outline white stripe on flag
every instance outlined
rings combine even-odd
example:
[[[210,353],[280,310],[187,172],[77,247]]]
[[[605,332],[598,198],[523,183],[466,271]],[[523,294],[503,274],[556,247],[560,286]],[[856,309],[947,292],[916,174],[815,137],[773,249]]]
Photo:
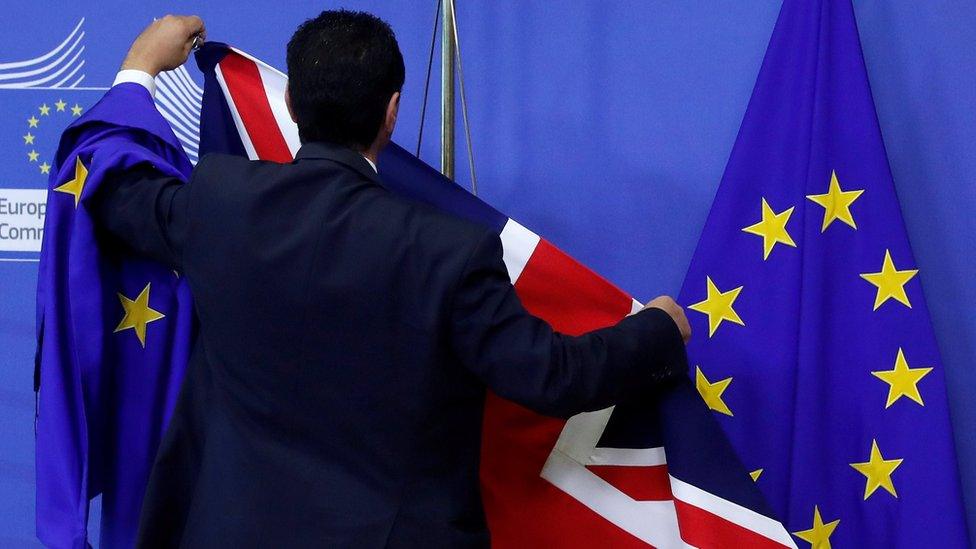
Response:
[[[219,64],[215,68],[215,76],[221,88],[223,95],[227,102],[239,134],[244,147],[250,160],[257,160],[258,156],[245,126],[226,83]]]
[[[541,473],[542,477],[602,517],[643,541],[661,549],[691,548],[680,537],[676,510],[673,501],[636,501],[626,494],[559,450],[554,450],[550,455]]]
[[[664,447],[634,449],[628,448],[595,447],[590,457],[590,464],[595,465],[634,466],[660,466],[666,464],[666,457]]]
[[[540,237],[510,218],[506,223],[500,235],[503,247],[503,258],[510,276],[512,284],[516,283],[538,244]]]
[[[790,535],[779,522],[735,503],[724,499],[678,479],[670,475],[670,481],[674,498],[715,515],[731,523],[752,531],[787,547],[796,548],[796,544]]]

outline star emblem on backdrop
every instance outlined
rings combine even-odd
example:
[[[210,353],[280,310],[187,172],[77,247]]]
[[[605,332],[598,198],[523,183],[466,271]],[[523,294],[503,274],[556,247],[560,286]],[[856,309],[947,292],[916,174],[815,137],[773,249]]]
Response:
[[[29,130],[36,129],[41,129],[42,122],[48,119],[53,122],[57,113],[63,113],[68,114],[66,109],[68,104],[61,97],[54,103],[53,114],[52,107],[45,102],[37,107],[37,114],[32,114],[26,120],[28,127],[27,133],[21,136],[25,145],[30,147],[26,154],[29,163],[36,164],[40,175],[48,175],[52,166],[46,160],[41,158],[42,154],[36,150],[37,145],[35,141],[38,135]],[[81,116],[83,109],[80,104],[76,103],[70,109],[72,118]],[[59,121],[55,124],[63,125],[64,121]]]

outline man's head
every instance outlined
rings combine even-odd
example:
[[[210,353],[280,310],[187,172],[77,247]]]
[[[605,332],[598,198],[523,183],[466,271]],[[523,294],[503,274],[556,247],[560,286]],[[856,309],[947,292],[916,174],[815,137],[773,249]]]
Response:
[[[287,99],[292,116],[298,125],[301,142],[327,141],[362,151],[379,151],[389,140],[396,122],[400,91],[404,82],[405,72],[402,56],[392,29],[386,22],[368,13],[339,10],[324,12],[300,25],[287,45],[287,63],[289,82]]]

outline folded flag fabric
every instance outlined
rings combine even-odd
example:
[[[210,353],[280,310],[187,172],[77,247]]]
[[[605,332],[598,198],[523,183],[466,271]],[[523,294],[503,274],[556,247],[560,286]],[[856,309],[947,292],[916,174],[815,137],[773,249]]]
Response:
[[[804,547],[966,547],[966,531],[941,361],[887,161],[862,55],[851,0],[786,0],[783,4],[741,128],[679,298],[698,335],[688,349],[698,391],[716,415],[776,513]]]
[[[38,347],[35,378],[39,390],[36,426],[36,526],[39,539],[50,548],[86,548],[89,499],[102,494],[102,547],[130,547],[134,544],[141,503],[155,454],[187,365],[192,324],[192,304],[188,289],[180,275],[159,265],[120,253],[119,247],[100,241],[88,208],[91,198],[111,175],[147,162],[168,175],[186,178],[192,167],[169,125],[156,110],[148,91],[135,84],[114,86],[103,99],[66,130],[60,142],[50,179],[37,291],[37,325]]]
[[[791,537],[771,513],[709,411],[690,383],[680,383],[645,403],[578,415],[567,421],[545,418],[490,394],[485,411],[481,474],[483,495],[494,545],[499,547],[552,546],[569,547],[615,546],[698,547],[794,547]],[[537,235],[465,191],[398,146],[390,145],[379,160],[380,177],[391,191],[492,228],[501,236],[505,262],[516,290],[526,307],[558,330],[573,334],[613,324],[642,305]],[[284,106],[285,75],[257,59],[224,44],[210,43],[195,54],[205,79],[201,118],[200,153],[219,152],[282,162],[290,162],[300,146],[297,131]]]

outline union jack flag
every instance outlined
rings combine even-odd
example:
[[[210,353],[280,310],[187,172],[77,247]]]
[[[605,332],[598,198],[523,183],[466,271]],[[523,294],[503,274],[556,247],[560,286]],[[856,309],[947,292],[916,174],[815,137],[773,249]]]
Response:
[[[543,417],[491,394],[486,401],[480,473],[483,499],[495,547],[596,547],[796,547],[788,532],[773,516],[695,388],[687,381],[668,388],[648,402],[581,414],[565,420]],[[504,246],[504,259],[515,289],[528,310],[564,333],[576,334],[613,324],[643,306],[536,234],[464,190],[394,143],[380,157],[379,172],[389,190],[496,229]],[[210,43],[196,54],[205,78],[201,115],[199,153],[233,153],[253,159],[290,162],[301,145],[284,103],[286,75],[246,53],[223,44]]]

